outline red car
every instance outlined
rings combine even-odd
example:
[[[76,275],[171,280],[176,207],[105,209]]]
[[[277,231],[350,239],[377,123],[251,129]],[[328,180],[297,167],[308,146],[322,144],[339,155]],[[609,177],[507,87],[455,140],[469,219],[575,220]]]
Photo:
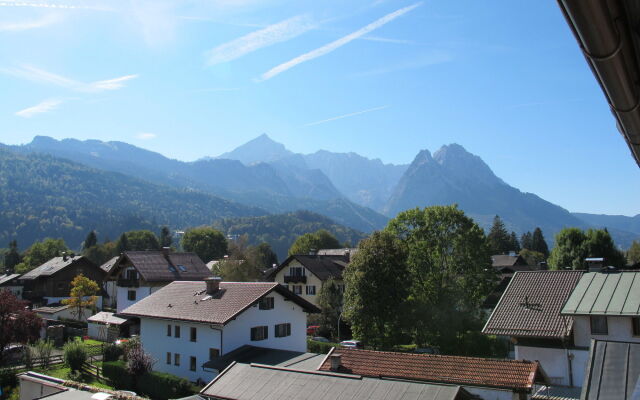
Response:
[[[310,336],[314,336],[316,332],[319,327],[318,325],[314,325],[312,326],[308,326],[307,329],[307,335]]]

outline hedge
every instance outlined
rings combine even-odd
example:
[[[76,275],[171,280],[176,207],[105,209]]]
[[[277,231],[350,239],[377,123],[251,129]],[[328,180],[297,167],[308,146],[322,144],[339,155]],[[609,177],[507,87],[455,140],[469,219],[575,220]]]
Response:
[[[149,398],[162,400],[185,397],[193,394],[197,391],[190,382],[185,379],[169,374],[155,371],[139,377],[136,385],[133,377],[127,371],[125,361],[112,361],[110,362],[103,362],[102,372],[104,377],[108,378],[116,389],[134,391]]]
[[[307,339],[307,351],[313,353],[325,354],[329,352],[329,350],[333,347],[339,347],[339,344],[335,343],[314,341],[309,339],[308,341]]]

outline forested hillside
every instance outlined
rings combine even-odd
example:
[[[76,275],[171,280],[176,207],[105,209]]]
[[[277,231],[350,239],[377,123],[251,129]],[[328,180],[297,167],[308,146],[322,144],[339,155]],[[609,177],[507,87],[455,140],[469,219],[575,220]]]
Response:
[[[4,245],[14,238],[24,247],[45,237],[62,237],[71,248],[77,248],[90,230],[95,230],[103,237],[114,239],[122,232],[137,229],[157,229],[161,224],[176,228],[210,224],[213,220],[228,217],[254,216],[267,214],[261,209],[242,205],[200,192],[174,189],[149,183],[122,174],[97,170],[66,160],[39,154],[19,154],[0,146],[0,244]]]
[[[297,211],[292,213],[240,218],[230,218],[217,221],[212,225],[226,234],[248,234],[251,245],[263,242],[269,243],[281,262],[286,258],[288,249],[298,236],[310,232],[314,232],[320,229],[324,229],[335,235],[340,242],[355,247],[367,235],[356,230],[337,224],[331,219],[309,211]]]

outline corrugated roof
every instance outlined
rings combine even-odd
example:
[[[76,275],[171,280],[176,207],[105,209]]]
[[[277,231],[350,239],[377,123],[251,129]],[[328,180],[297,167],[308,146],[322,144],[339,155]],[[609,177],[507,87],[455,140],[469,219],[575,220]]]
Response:
[[[581,396],[581,400],[626,400],[637,399],[640,394],[640,343],[635,343],[593,340],[591,346],[587,368]]]
[[[211,276],[211,272],[199,257],[195,253],[189,252],[182,252],[178,253],[170,252],[166,255],[161,251],[128,251],[123,253],[123,257],[129,260],[140,274],[145,281],[150,282],[194,281],[204,279]]]
[[[116,264],[119,258],[119,256],[115,256],[100,266],[101,269],[107,273],[110,273],[113,268]]]
[[[87,262],[91,263],[89,260],[82,256],[76,256],[74,257],[69,256],[65,257],[55,257],[49,260],[40,266],[22,275],[21,279],[32,280],[37,278],[42,277],[50,276],[67,267],[83,259]]]
[[[20,276],[20,274],[2,274],[4,275],[0,275],[0,286],[10,282]]]
[[[127,308],[120,313],[122,315],[190,321],[223,325],[267,294],[275,290],[280,294],[291,300],[309,312],[320,312],[315,306],[300,297],[295,295],[279,284],[274,282],[221,282],[218,291],[211,296],[206,293],[206,283],[202,281],[175,281]]]
[[[567,315],[603,315],[636,316],[640,315],[640,272],[634,271],[626,271],[624,272],[611,272],[607,273],[591,272],[583,275],[560,313]]]
[[[579,400],[581,393],[581,388],[579,387],[547,386],[542,386],[531,398],[531,400]]]
[[[573,325],[573,318],[561,315],[560,311],[583,274],[583,271],[531,271],[529,272],[516,272],[493,312],[489,318],[483,329],[483,333],[490,334],[520,337],[555,338],[563,338],[570,335]]]
[[[459,386],[453,386],[360,377],[314,371],[306,371],[252,364],[235,363],[217,377],[201,391],[202,395],[218,398],[241,400],[272,400],[289,399],[312,400],[339,399],[362,400],[366,399],[389,400],[454,400],[471,399],[469,393]]]
[[[528,391],[532,389],[534,383],[545,383],[544,375],[538,363],[529,361],[438,355],[362,350],[346,348],[333,348],[329,354],[341,354],[341,365],[338,372],[377,377],[385,377],[441,383],[508,389],[515,391]],[[331,363],[329,356],[318,369],[324,371],[330,371]]]

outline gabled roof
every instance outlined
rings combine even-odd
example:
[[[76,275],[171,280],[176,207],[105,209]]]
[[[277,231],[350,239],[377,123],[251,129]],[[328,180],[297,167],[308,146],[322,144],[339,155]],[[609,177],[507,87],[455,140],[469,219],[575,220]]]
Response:
[[[119,258],[119,256],[115,256],[100,266],[101,269],[107,273],[110,273],[113,268],[116,264]]]
[[[546,378],[538,362],[515,360],[452,356],[363,350],[346,348],[333,348],[318,369],[322,371],[331,371],[331,354],[341,354],[341,364],[337,372],[375,377],[382,377],[461,385],[507,389],[514,391],[530,391],[535,383],[546,383]]]
[[[561,313],[565,315],[602,315],[635,316],[640,315],[640,271],[627,271],[625,272],[608,272],[604,273],[592,272],[584,274],[578,283],[565,305]]]
[[[637,399],[640,394],[640,343],[619,342],[609,341],[592,340],[584,383],[583,382],[581,400],[626,400]]]
[[[342,272],[349,262],[349,257],[342,255],[291,255],[283,263],[270,273],[270,277],[274,278],[277,273],[287,266],[293,261],[297,261],[322,281],[332,278],[337,279],[342,279]]]
[[[150,282],[194,281],[201,280],[211,276],[211,272],[198,256],[194,253],[190,252],[173,252],[165,253],[162,251],[125,251],[117,262],[121,264],[128,259],[145,281]]]
[[[40,266],[22,275],[20,279],[31,280],[43,277],[51,276],[64,269],[65,268],[82,261],[91,265],[95,265],[90,260],[83,256],[67,256],[63,257],[55,257],[49,260]]]
[[[242,345],[232,351],[214,359],[206,362],[202,365],[203,368],[221,371],[234,362],[249,363],[256,363],[275,366],[290,367],[298,369],[304,369],[315,370],[325,355],[323,354],[299,352],[246,345]]]
[[[302,307],[305,311],[313,313],[320,311],[315,306],[275,282],[221,282],[217,293],[211,296],[206,293],[206,283],[202,281],[174,281],[156,292],[125,309],[120,314],[126,316],[146,317],[197,322],[220,325],[226,324],[260,299],[273,291],[278,293]]]
[[[387,400],[464,400],[473,398],[470,394],[459,386],[442,385],[379,379],[325,372],[300,370],[256,364],[234,363],[220,374],[201,391],[201,395],[219,399],[249,400],[280,399],[318,400],[337,399],[364,400],[368,399]]]
[[[21,276],[19,275],[21,274],[2,274],[4,275],[0,275],[0,286],[4,285]]]
[[[523,266],[527,265],[526,261],[519,255],[491,255],[492,261],[492,265],[497,268],[502,267]]]
[[[483,329],[482,333],[520,337],[551,338],[560,339],[570,335],[573,325],[573,318],[560,315],[560,311],[583,274],[583,271],[532,271],[528,272],[516,272]]]
[[[128,322],[130,320],[118,316],[111,312],[107,312],[103,311],[95,314],[87,319],[89,323],[90,322],[102,324],[121,325]]]

